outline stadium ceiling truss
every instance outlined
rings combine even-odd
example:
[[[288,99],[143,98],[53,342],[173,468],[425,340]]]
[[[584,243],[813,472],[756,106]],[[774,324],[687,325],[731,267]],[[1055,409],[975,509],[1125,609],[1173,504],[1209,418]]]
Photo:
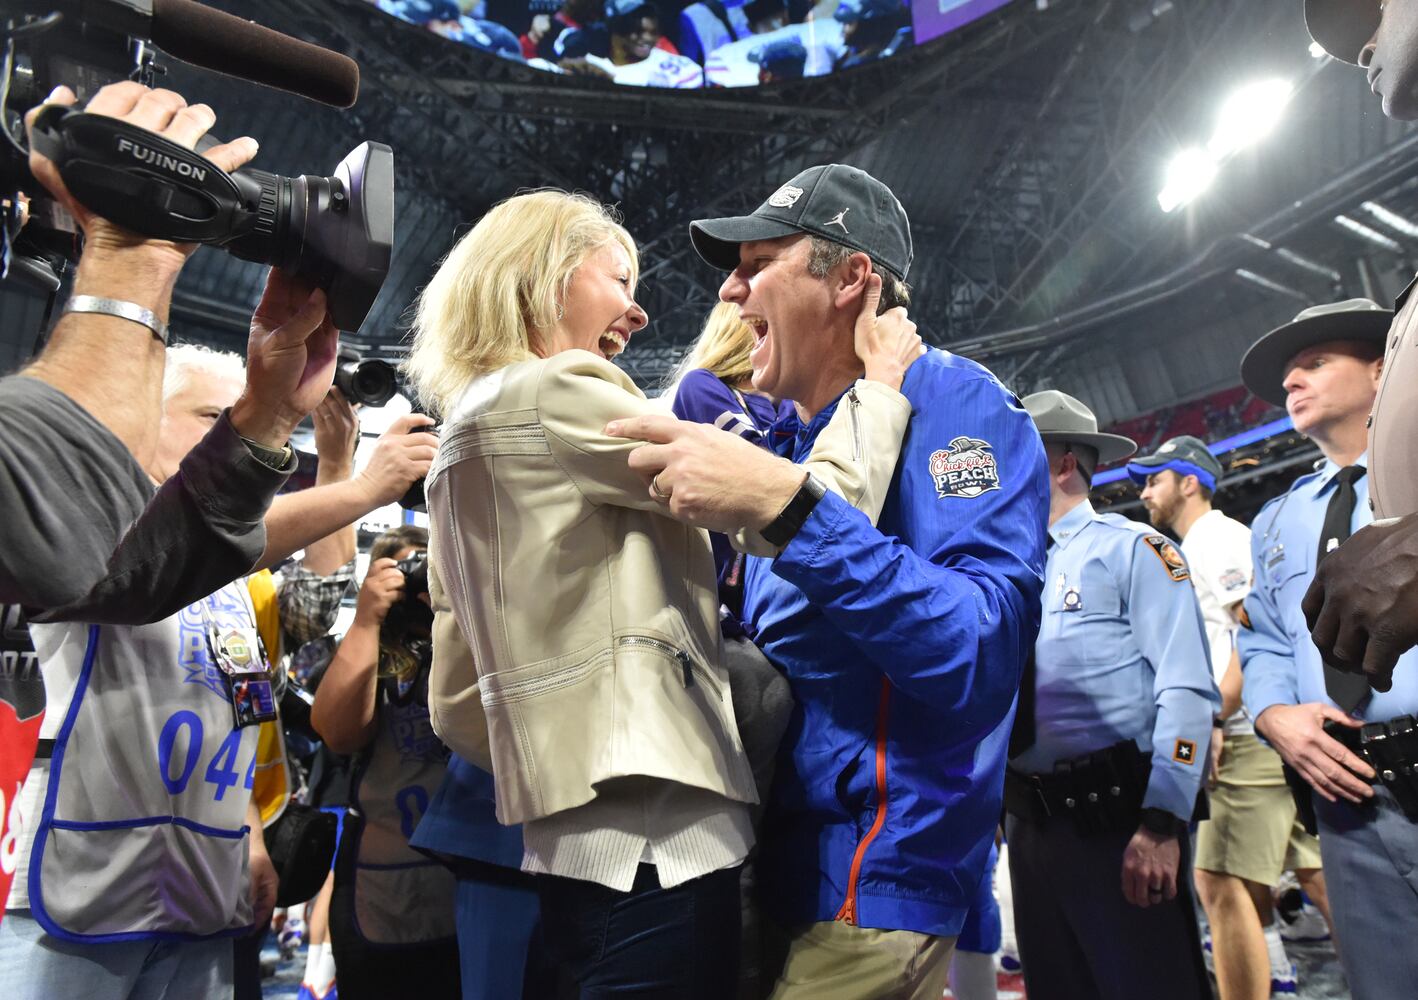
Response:
[[[1235,0],[1056,0],[1045,9],[1019,2],[950,38],[859,70],[780,87],[722,91],[651,91],[547,74],[460,47],[387,16],[360,0],[288,0],[280,5],[218,0],[237,12],[351,55],[362,65],[362,98],[347,117],[351,127],[396,146],[401,172],[466,220],[516,188],[552,185],[586,192],[624,207],[642,251],[641,299],[654,321],[623,362],[640,385],[654,385],[671,369],[717,296],[717,276],[696,259],[684,230],[690,218],[748,210],[762,196],[765,178],[783,178],[814,162],[838,159],[893,136],[929,141],[965,102],[992,102],[998,108],[988,150],[951,216],[916,228],[916,319],[925,338],[989,360],[1014,385],[1051,370],[1066,341],[1118,304],[1144,303],[1153,289],[1117,287],[1159,270],[1157,234],[1165,222],[1154,201],[1157,151],[1178,146],[1166,116],[1179,97],[1206,86],[1226,38],[1262,38],[1299,15],[1292,5]],[[1353,185],[1251,227],[1252,239],[1235,238],[1171,277],[1191,281],[1230,269],[1263,274],[1303,216],[1307,224],[1398,185],[1415,152],[1406,140],[1351,168]],[[1337,285],[1327,262],[1306,279]]]
[[[1055,73],[1032,115],[1002,116],[1002,125],[1011,131],[996,145],[991,164],[948,229],[930,236],[942,250],[931,259],[949,289],[939,333],[943,342],[959,342],[1001,320],[1047,315],[1069,299],[1087,275],[1080,267],[1061,273],[1057,266],[1084,235],[1101,227],[1106,239],[1126,246],[1131,236],[1115,223],[1109,207],[1139,183],[1156,183],[1151,171],[1135,169],[1138,149],[1170,140],[1162,120],[1173,97],[1207,69],[1205,55],[1215,41],[1241,32],[1265,6],[1214,0],[1163,16],[1156,25],[1137,25],[1117,3],[1103,3]]]
[[[965,45],[915,49],[878,66],[773,90],[651,92],[637,88],[608,88],[598,81],[553,77],[514,63],[489,59],[402,24],[357,0],[288,0],[279,13],[263,11],[266,23],[350,54],[362,65],[362,98],[351,114],[364,134],[389,138],[404,165],[418,164],[412,176],[472,216],[514,188],[550,185],[584,191],[625,207],[642,249],[642,301],[655,320],[624,361],[641,384],[653,384],[669,370],[717,297],[717,279],[693,254],[684,231],[690,218],[747,209],[761,197],[764,178],[786,177],[812,163],[839,158],[892,130],[928,120],[948,102],[996,78],[1004,67],[1090,21],[1089,4],[1075,1],[1037,16],[1000,18],[978,28]]]

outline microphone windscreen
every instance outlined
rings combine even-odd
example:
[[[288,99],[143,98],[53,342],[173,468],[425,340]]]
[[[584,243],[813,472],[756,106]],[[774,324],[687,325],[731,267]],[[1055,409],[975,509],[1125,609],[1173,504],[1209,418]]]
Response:
[[[359,65],[346,56],[190,0],[153,0],[152,42],[171,56],[201,67],[296,94],[337,107],[348,108],[356,102],[359,85]]]

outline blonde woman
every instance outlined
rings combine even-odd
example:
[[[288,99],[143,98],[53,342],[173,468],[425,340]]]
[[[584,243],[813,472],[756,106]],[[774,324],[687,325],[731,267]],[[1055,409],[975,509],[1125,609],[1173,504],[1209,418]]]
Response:
[[[739,926],[737,869],[752,845],[749,805],[756,799],[722,668],[714,568],[706,535],[677,523],[626,462],[633,445],[604,433],[608,421],[655,412],[631,380],[610,362],[649,320],[633,298],[639,268],[634,241],[606,209],[586,197],[541,191],[514,197],[494,208],[453,248],[420,297],[408,370],[423,402],[444,418],[440,455],[428,477],[431,596],[439,612],[429,699],[433,727],[453,750],[493,771],[498,820],[523,826],[523,870],[535,873],[547,946],[587,997],[633,990],[637,997],[718,1000],[735,992]],[[874,309],[865,326],[876,331],[858,404],[817,444],[814,473],[855,503],[884,492],[882,464],[894,464],[910,409],[895,388],[920,346],[909,321],[875,322]],[[762,551],[767,542],[745,526],[738,543]]]

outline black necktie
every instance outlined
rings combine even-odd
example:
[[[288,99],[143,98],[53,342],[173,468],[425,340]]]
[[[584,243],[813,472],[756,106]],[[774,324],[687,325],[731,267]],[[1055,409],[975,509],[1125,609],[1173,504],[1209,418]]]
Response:
[[[1034,652],[1032,645],[1027,653],[1022,671],[1016,716],[1009,740],[1008,755],[1011,759],[1018,756],[1034,745],[1036,733],[1035,722],[1036,672]],[[1054,543],[1051,536],[1046,536],[1046,552],[1052,548]]]
[[[1336,487],[1327,507],[1318,546],[1317,568],[1330,551],[1348,538],[1356,501],[1355,482],[1366,474],[1364,466],[1352,465],[1339,470],[1334,477]],[[1364,675],[1342,672],[1325,661],[1324,667],[1326,693],[1343,711],[1350,712],[1369,696],[1369,685]]]

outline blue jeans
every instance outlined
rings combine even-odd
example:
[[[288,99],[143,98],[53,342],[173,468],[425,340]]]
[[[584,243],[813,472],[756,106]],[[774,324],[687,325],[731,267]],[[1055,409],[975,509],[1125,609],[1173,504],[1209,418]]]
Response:
[[[48,935],[27,910],[8,910],[0,924],[0,980],[6,1000],[55,1000],[59,998],[98,1000],[230,1000],[233,990],[233,945],[230,937],[184,942],[141,940],[110,943],[72,943]]]
[[[625,894],[591,882],[552,876],[537,877],[546,948],[578,987],[578,1000],[634,996],[638,1000],[720,1000],[737,995],[740,924],[739,866],[717,871],[672,888],[660,888],[655,867],[641,864],[631,891]]]

